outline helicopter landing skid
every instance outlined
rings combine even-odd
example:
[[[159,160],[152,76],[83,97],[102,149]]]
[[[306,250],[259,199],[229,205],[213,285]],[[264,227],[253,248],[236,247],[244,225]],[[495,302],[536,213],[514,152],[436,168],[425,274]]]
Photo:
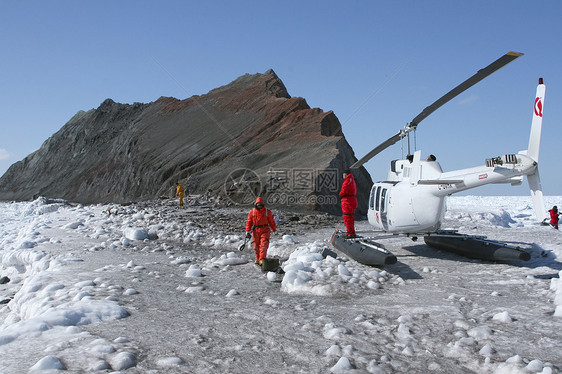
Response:
[[[397,262],[397,257],[384,248],[382,244],[375,242],[369,238],[346,238],[343,233],[340,232],[336,229],[331,239],[331,243],[332,247],[347,255],[356,261],[365,265],[376,266],[391,265]]]
[[[424,234],[424,240],[427,245],[433,248],[450,252],[469,258],[493,261],[529,261],[531,257],[529,253],[521,249],[520,247],[497,241],[489,240],[484,236],[479,236],[459,234],[455,231],[438,231],[437,233]]]
[[[454,230],[441,230],[436,232],[426,233],[390,234],[383,232],[379,235],[367,237],[346,238],[344,233],[336,230],[332,236],[331,243],[332,247],[347,255],[358,262],[368,265],[375,266],[391,265],[397,262],[396,256],[386,249],[384,245],[376,241],[397,237],[401,235],[406,236],[415,241],[420,237],[424,237],[424,241],[430,248],[451,252],[464,257],[492,261],[529,261],[531,257],[529,253],[517,246],[502,242],[487,239],[487,236],[461,234]]]

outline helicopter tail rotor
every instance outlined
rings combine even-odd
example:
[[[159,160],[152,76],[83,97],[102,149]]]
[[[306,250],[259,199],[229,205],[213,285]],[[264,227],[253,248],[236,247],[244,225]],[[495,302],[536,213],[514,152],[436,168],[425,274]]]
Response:
[[[540,180],[538,168],[537,168],[535,173],[527,176],[527,178],[530,190],[533,203],[533,207],[535,212],[536,217],[539,222],[543,222],[547,217],[544,201],[542,189]]]

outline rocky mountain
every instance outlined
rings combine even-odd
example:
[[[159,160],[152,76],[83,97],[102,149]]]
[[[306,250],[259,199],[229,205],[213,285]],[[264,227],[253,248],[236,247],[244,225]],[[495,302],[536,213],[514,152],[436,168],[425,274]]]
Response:
[[[341,172],[356,160],[352,149],[344,137],[340,123],[333,112],[309,107],[304,98],[290,96],[283,82],[270,70],[263,74],[247,74],[226,85],[199,96],[194,96],[184,100],[162,97],[151,103],[119,104],[108,98],[96,109],[78,113],[56,133],[43,143],[40,149],[10,167],[0,180],[0,200],[27,200],[37,196],[66,199],[73,202],[96,203],[141,201],[174,196],[176,182],[182,182],[189,193],[208,193],[224,204],[251,204],[259,194],[271,205],[318,210],[340,214],[338,193],[342,180]],[[358,186],[359,214],[365,214],[371,178],[364,168],[354,172]]]

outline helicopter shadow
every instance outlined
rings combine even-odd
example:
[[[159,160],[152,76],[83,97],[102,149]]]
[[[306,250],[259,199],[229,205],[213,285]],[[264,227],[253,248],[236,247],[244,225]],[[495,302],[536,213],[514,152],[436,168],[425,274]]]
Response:
[[[384,267],[384,270],[392,274],[400,276],[403,280],[420,280],[425,278],[413,269],[408,265],[400,260],[400,256],[397,256],[398,262],[393,265],[388,267]]]
[[[454,253],[436,249],[430,247],[423,243],[412,245],[402,247],[403,250],[407,251],[412,254],[406,255],[404,257],[414,256],[418,256],[442,260],[446,260],[458,262],[467,262],[482,261],[487,262],[487,261],[475,259],[470,258],[461,256]]]
[[[412,267],[403,261],[408,258],[423,257],[444,260],[449,260],[459,262],[466,262],[475,261],[448,252],[435,250],[424,244],[417,244],[413,245],[400,247],[400,251],[393,252],[399,261],[394,265],[384,269],[388,272],[401,277],[405,280],[417,280],[424,279],[423,275],[411,268]]]

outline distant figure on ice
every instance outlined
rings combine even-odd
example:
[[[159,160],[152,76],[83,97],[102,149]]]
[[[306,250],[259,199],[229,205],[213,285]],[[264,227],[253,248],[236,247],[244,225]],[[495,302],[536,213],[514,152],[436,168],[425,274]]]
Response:
[[[178,196],[179,200],[179,205],[180,207],[183,206],[184,190],[183,185],[178,182],[177,184],[176,182],[176,195]]]
[[[270,236],[270,231],[276,232],[276,224],[272,212],[266,207],[262,198],[258,197],[255,202],[254,207],[249,213],[246,224],[246,238],[250,239],[253,233],[253,245],[256,258],[255,263],[261,266],[262,262],[267,256],[267,251],[269,246]]]
[[[549,209],[550,217],[550,222],[551,226],[558,230],[558,225],[560,212],[559,214],[557,206],[553,206],[553,207],[550,211]]]
[[[341,198],[341,204],[344,224],[345,224],[347,232],[346,235],[349,238],[355,238],[356,236],[354,224],[354,216],[358,203],[356,196],[357,189],[355,181],[353,175],[349,169],[348,169],[343,172],[343,181],[341,190],[339,194]]]

